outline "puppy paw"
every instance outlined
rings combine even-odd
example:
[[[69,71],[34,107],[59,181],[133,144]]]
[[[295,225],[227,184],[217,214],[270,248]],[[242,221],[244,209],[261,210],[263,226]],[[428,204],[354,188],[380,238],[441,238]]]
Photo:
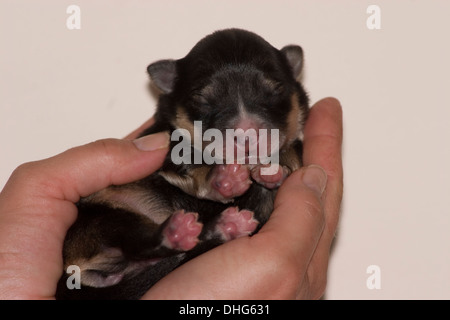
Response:
[[[198,237],[202,231],[203,225],[197,221],[198,217],[198,213],[186,212],[183,210],[178,210],[171,216],[167,225],[163,230],[163,239],[162,243],[165,247],[176,250],[187,251],[193,249],[199,241]]]
[[[290,172],[290,171],[287,167],[279,165],[276,167],[270,168],[270,165],[258,165],[251,169],[251,177],[258,183],[269,189],[273,189],[279,187],[284,180],[286,179]]]
[[[248,167],[244,165],[236,164],[229,164],[225,165],[217,165],[213,170],[211,178],[211,185],[218,195],[217,200],[230,199],[239,196],[243,194],[247,191],[251,184],[250,175]]]
[[[227,241],[244,236],[248,236],[249,235],[256,230],[256,228],[259,223],[254,217],[254,212],[247,210],[239,210],[238,207],[230,207],[223,211],[216,226],[216,231],[223,239],[223,240]]]

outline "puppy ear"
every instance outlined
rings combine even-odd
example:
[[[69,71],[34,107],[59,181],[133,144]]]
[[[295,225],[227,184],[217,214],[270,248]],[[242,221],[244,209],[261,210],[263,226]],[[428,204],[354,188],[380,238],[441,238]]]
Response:
[[[176,61],[171,59],[162,60],[155,62],[151,64],[147,67],[147,71],[149,74],[154,84],[164,93],[168,93],[172,92],[177,74],[176,69]]]
[[[301,47],[297,45],[289,45],[282,48],[281,51],[285,56],[286,57],[289,64],[293,73],[294,78],[296,79],[300,74],[302,70],[303,66],[303,51]]]

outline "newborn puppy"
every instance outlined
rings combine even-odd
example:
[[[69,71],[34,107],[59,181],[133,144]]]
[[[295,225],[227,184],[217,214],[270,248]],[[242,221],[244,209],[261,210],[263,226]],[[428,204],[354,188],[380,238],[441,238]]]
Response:
[[[156,282],[179,265],[208,250],[227,241],[256,232],[268,219],[273,209],[273,203],[277,188],[290,173],[301,166],[302,130],[308,111],[308,97],[297,79],[302,69],[303,53],[299,46],[290,45],[278,50],[255,34],[237,28],[216,32],[204,38],[182,59],[157,61],[147,68],[153,83],[161,92],[153,125],[143,132],[141,136],[163,131],[171,133],[171,148],[161,169],[148,177],[130,184],[110,187],[81,200],[78,204],[78,219],[68,232],[64,246],[64,272],[58,285],[57,298],[68,299],[138,299]],[[72,265],[77,266],[80,273],[81,289],[69,289],[68,284],[75,279],[65,272]]]

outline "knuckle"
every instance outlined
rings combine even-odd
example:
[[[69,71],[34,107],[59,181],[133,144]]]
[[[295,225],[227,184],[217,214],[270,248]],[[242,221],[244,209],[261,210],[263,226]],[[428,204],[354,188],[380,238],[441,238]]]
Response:
[[[11,179],[14,179],[20,181],[26,181],[30,176],[35,175],[40,172],[40,170],[36,170],[38,166],[38,161],[33,161],[35,162],[27,162],[20,165],[15,169],[11,175]]]
[[[106,164],[114,164],[117,160],[117,156],[122,150],[122,146],[117,139],[100,139],[90,144],[96,154],[100,157],[102,162]]]

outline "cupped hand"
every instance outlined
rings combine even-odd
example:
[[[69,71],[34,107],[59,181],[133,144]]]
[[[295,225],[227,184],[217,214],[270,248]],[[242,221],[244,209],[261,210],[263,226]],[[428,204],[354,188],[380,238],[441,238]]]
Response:
[[[15,170],[0,194],[0,299],[37,299],[54,297],[56,286],[63,270],[62,251],[63,242],[68,229],[78,216],[75,204],[79,199],[113,184],[119,185],[137,180],[146,176],[157,170],[162,164],[168,149],[169,137],[167,133],[159,133],[133,141],[113,139],[100,140],[83,146],[74,148],[48,159],[24,164]]]
[[[312,109],[305,128],[304,151],[304,163],[306,167],[294,172],[281,186],[276,199],[274,212],[268,222],[256,235],[235,240],[218,247],[188,262],[164,278],[151,288],[144,298],[205,298],[224,299],[319,298],[324,292],[330,248],[337,224],[342,193],[342,164],[341,160],[342,118],[340,106],[337,100],[329,98],[318,102]],[[112,139],[102,140],[69,150],[52,158],[25,164],[16,169],[0,194],[0,299],[53,298],[63,265],[61,252],[65,234],[77,216],[76,202],[81,198],[113,184],[124,184],[147,176],[160,167],[168,150],[168,134],[160,133],[132,141],[142,129],[152,122],[148,122],[123,140]]]
[[[199,256],[178,268],[161,280],[144,295],[143,299],[316,299],[321,297],[325,290],[330,249],[335,233],[338,221],[343,189],[343,178],[341,154],[342,134],[342,112],[339,102],[331,97],[318,102],[312,107],[304,132],[304,167],[290,175],[279,189],[276,199],[274,211],[268,221],[257,234],[251,237],[243,237],[224,244]]]

